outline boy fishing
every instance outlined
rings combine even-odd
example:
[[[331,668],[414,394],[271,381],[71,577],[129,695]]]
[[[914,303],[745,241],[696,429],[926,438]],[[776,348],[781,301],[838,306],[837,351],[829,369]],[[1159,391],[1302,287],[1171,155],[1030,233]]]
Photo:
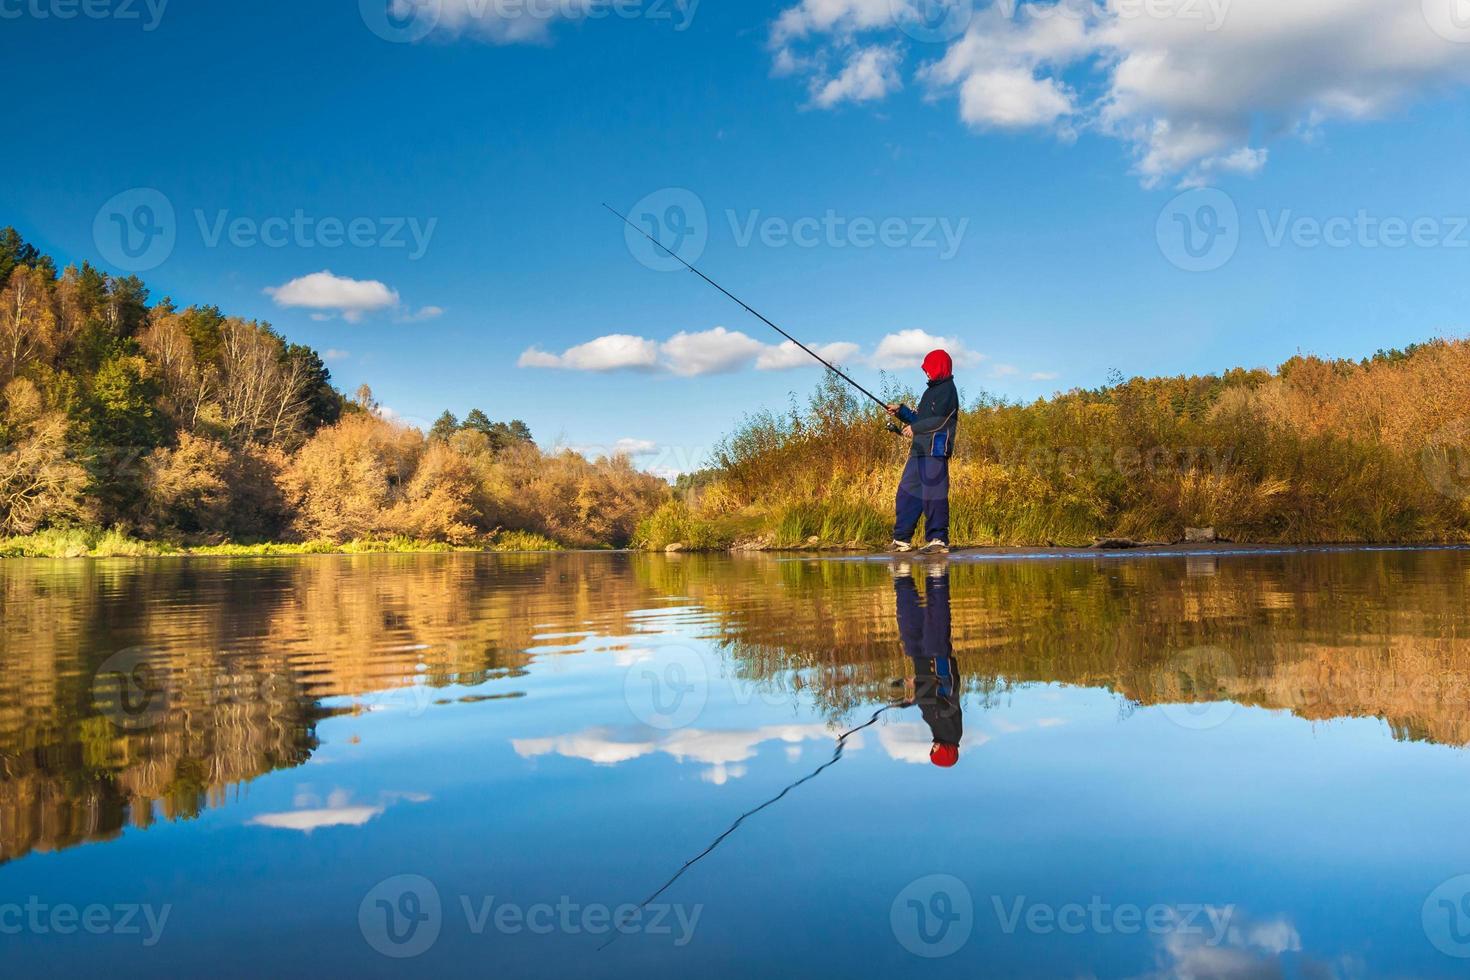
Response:
[[[891,550],[900,553],[915,550],[912,541],[920,516],[924,518],[926,543],[921,550],[927,554],[946,554],[949,550],[949,489],[948,464],[956,436],[959,399],[953,376],[953,359],[943,350],[933,350],[923,359],[922,367],[928,379],[927,388],[915,410],[901,404],[887,404],[887,411],[904,424],[902,433],[911,440],[910,454],[901,477],[896,498],[896,520]]]

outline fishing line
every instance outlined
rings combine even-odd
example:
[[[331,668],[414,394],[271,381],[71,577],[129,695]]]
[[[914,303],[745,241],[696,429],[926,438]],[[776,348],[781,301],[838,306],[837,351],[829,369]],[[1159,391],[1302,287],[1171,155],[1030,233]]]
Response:
[[[632,915],[640,913],[651,903],[667,890],[695,864],[710,854],[748,818],[777,802],[794,789],[813,779],[842,758],[847,740],[853,735],[875,724],[881,715],[892,709],[911,706],[911,702],[894,702],[878,709],[868,721],[839,735],[832,758],[805,776],[787,786],[777,795],[740,815],[725,831],[718,836],[701,852],[684,863],[679,870],[660,887],[639,904]],[[618,924],[614,924],[614,934],[599,947],[599,951],[608,947],[621,935]]]
[[[882,400],[776,324],[741,300],[667,247],[620,212],[604,202],[604,207],[665,253],[674,259],[757,318],[780,334],[881,407],[887,410],[887,403]]]

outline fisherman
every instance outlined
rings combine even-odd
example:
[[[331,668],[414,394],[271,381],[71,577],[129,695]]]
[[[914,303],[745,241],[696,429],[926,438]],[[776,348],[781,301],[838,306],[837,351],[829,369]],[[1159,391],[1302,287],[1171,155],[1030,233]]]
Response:
[[[900,481],[896,498],[896,521],[891,550],[898,553],[913,551],[912,541],[920,515],[924,516],[926,544],[920,549],[927,554],[947,554],[949,550],[949,458],[952,454],[957,431],[959,400],[953,377],[953,361],[945,350],[933,350],[924,359],[921,366],[929,382],[916,410],[901,404],[887,404],[887,411],[904,424],[901,432],[911,440],[910,454]]]
[[[919,707],[933,739],[929,757],[934,766],[949,768],[957,764],[963,731],[960,681],[952,650],[948,568],[942,563],[929,568],[926,601],[921,602],[908,562],[901,562],[893,569],[899,634],[905,653],[913,661],[913,675],[907,685],[910,689],[908,703]]]

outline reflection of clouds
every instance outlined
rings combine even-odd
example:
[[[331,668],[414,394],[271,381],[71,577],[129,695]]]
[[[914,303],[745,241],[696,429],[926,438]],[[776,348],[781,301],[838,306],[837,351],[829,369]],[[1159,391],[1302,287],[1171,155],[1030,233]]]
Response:
[[[890,758],[902,762],[914,764],[928,764],[930,751],[933,741],[931,732],[926,725],[916,722],[900,722],[882,726],[879,730],[879,742]]]
[[[318,797],[306,791],[299,791],[293,798],[293,810],[258,815],[247,821],[248,825],[299,831],[308,834],[317,829],[340,826],[363,826],[399,801],[422,803],[431,799],[427,794],[390,792],[380,793],[380,801],[377,805],[351,804],[351,792],[338,788],[328,795],[324,806]]]
[[[535,739],[512,739],[512,746],[518,755],[528,758],[551,754],[581,759],[601,765],[616,765],[657,751],[656,738],[638,741],[619,739],[614,728],[600,727],[569,735]]]
[[[887,724],[879,729],[879,741],[890,759],[904,763],[929,765],[930,761],[930,752],[933,745],[933,734],[926,724],[918,722],[900,722]],[[976,748],[991,741],[991,736],[983,733],[966,733],[963,744],[965,748]]]
[[[1198,929],[1178,928],[1161,936],[1157,972],[1147,975],[1149,980],[1263,980],[1285,976],[1282,954],[1301,952],[1300,936],[1294,926],[1284,918],[1258,922],[1247,921],[1237,910],[1230,915],[1229,924],[1222,937],[1209,928]],[[1321,976],[1337,975],[1324,964],[1312,964],[1321,969]]]
[[[689,760],[709,766],[700,778],[718,785],[745,775],[748,767],[740,764],[753,757],[761,744],[772,741],[785,742],[788,760],[795,762],[800,758],[800,743],[809,740],[830,740],[832,736],[825,726],[818,724],[787,724],[766,726],[749,730],[717,730],[683,729],[665,733],[650,729],[618,729],[610,727],[593,727],[574,734],[533,739],[512,739],[512,746],[518,755],[529,758],[552,754],[589,761],[601,765],[613,765],[658,752],[682,762]],[[860,735],[849,740],[849,747],[861,747]]]

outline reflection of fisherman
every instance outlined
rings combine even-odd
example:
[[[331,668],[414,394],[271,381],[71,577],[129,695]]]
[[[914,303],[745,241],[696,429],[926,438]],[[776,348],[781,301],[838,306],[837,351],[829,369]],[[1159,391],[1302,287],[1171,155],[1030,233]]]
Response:
[[[934,737],[929,759],[937,766],[947,768],[957,764],[962,736],[962,715],[960,679],[952,652],[948,568],[942,563],[930,567],[925,601],[921,601],[908,563],[898,563],[894,569],[898,629],[905,653],[913,661],[914,669],[909,703],[919,707]]]

